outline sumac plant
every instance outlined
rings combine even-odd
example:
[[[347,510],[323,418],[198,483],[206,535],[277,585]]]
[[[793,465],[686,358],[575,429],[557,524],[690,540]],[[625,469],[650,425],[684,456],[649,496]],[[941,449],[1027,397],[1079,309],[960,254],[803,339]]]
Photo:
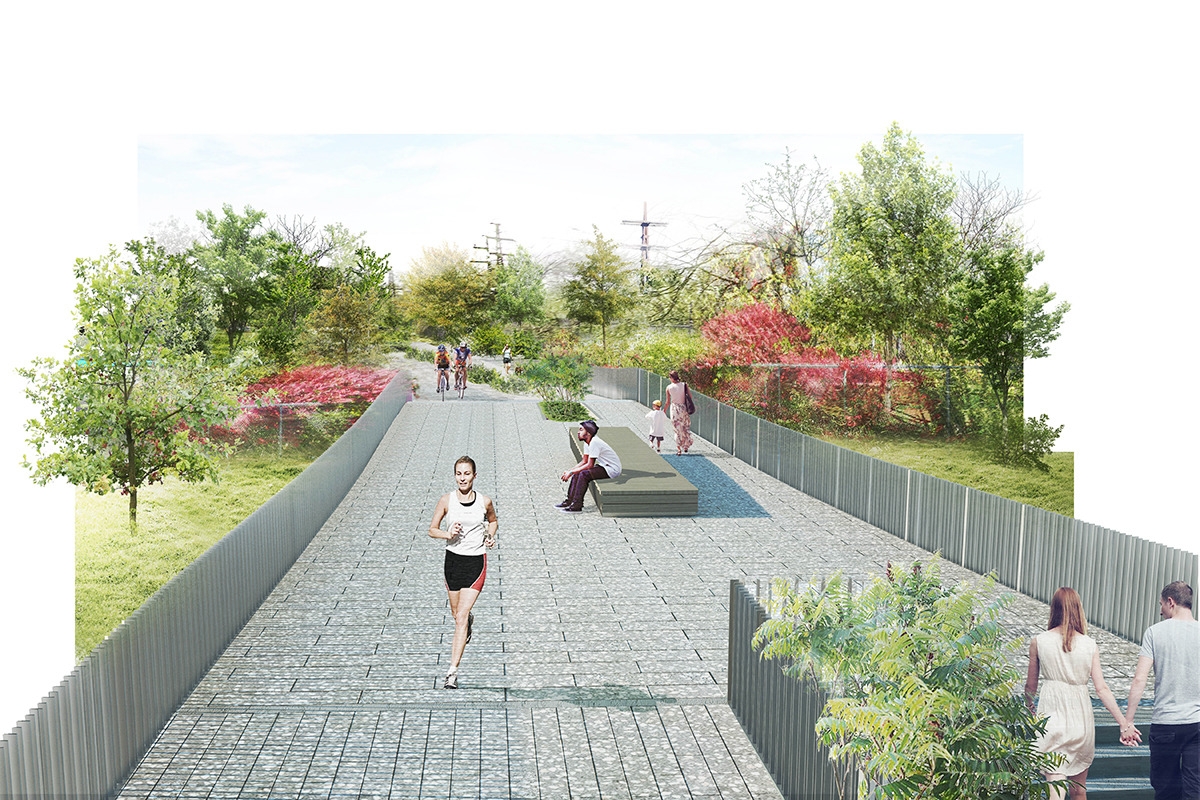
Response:
[[[841,573],[800,588],[781,580],[774,584],[772,616],[754,635],[763,658],[775,658],[786,673],[815,680],[832,694],[815,726],[816,737],[829,749],[830,759],[845,766],[856,765],[868,781],[860,781],[860,791],[874,783],[877,798],[1046,798],[1048,786],[1043,774],[1053,773],[1060,756],[1038,752],[1033,743],[1047,723],[1025,708],[1020,689],[1021,674],[1010,665],[1018,644],[1004,628],[1001,614],[1013,596],[993,597],[993,580],[943,586],[937,556],[928,564],[888,565],[885,576],[874,575],[854,592]]]

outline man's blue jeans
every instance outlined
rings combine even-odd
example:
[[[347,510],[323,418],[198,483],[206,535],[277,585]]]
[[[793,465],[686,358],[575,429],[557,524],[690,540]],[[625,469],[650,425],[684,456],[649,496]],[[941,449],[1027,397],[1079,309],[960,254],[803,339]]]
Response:
[[[1150,770],[1151,783],[1154,788],[1156,800],[1200,800],[1200,722],[1180,725],[1152,724],[1149,731],[1149,741],[1151,761]]]

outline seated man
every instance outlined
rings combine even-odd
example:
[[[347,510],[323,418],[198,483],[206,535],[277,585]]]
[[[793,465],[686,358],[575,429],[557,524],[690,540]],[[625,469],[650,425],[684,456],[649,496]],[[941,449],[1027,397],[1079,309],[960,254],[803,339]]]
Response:
[[[578,439],[584,443],[582,460],[575,466],[561,475],[561,480],[569,481],[567,499],[556,506],[564,513],[581,513],[587,487],[590,481],[617,477],[621,471],[621,464],[618,456],[610,446],[597,436],[598,426],[592,419],[581,422],[577,433]]]

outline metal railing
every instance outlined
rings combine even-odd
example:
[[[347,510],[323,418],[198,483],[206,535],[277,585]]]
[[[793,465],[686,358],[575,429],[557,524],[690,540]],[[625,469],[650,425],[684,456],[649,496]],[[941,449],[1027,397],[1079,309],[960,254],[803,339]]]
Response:
[[[131,617],[121,624],[0,742],[0,798],[60,797],[104,799],[111,795],[134,767],[163,726],[306,547],[356,481],[405,402],[408,389],[407,378],[394,378],[354,425],[300,475],[149,598]]]
[[[959,485],[824,442],[756,417],[693,391],[697,411],[692,417],[692,431],[741,460],[791,486],[890,533],[980,574],[994,572],[999,583],[1047,603],[1059,586],[1072,586],[1083,596],[1090,622],[1137,643],[1145,629],[1158,620],[1158,594],[1164,585],[1178,579],[1197,587],[1200,562],[1198,555]],[[667,379],[639,368],[594,368],[593,392],[608,397],[635,400],[648,407],[655,398],[665,400]]]
[[[761,658],[752,645],[753,634],[768,618],[767,612],[743,582],[735,579],[730,582],[727,698],[730,706],[785,798],[792,800],[832,800],[843,797],[857,797],[858,772],[852,768],[845,777],[844,794],[839,791],[836,777],[839,766],[829,761],[828,748],[818,745],[814,727],[829,697],[814,681],[786,675],[777,661]]]

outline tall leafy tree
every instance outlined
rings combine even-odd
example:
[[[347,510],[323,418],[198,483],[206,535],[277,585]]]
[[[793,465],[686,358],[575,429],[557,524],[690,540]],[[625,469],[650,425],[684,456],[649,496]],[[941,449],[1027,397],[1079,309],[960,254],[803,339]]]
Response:
[[[493,300],[493,287],[488,272],[471,263],[468,252],[453,245],[444,244],[434,248],[424,248],[422,258],[414,260],[410,270],[402,279],[398,289],[397,301],[404,314],[418,325],[439,335],[460,339],[488,320]]]
[[[1048,344],[1055,339],[1069,304],[1063,303],[1048,309],[1055,296],[1045,284],[1035,288],[1026,287],[1026,276],[1043,257],[1042,253],[1010,246],[994,250],[982,249],[973,251],[970,256],[970,268],[953,292],[955,311],[951,327],[950,348],[953,355],[979,367],[991,391],[1006,430],[1009,417],[1010,403],[1022,380],[1024,360],[1048,355]]]
[[[226,334],[230,351],[234,350],[249,327],[255,311],[269,304],[273,287],[271,262],[278,237],[265,229],[262,224],[266,214],[249,206],[240,214],[226,203],[220,216],[211,211],[197,212],[197,217],[207,228],[207,242],[196,249],[197,258],[213,289],[218,325]]]
[[[171,347],[168,342],[188,333],[179,326],[177,315],[178,279],[168,271],[148,270],[114,249],[100,259],[81,259],[76,262],[75,319],[79,332],[63,361],[43,357],[19,372],[30,382],[25,394],[41,409],[40,417],[27,421],[26,428],[38,458],[33,464],[25,463],[39,484],[60,477],[101,495],[117,488],[129,496],[129,521],[136,525],[138,489],[172,474],[190,483],[216,478],[216,447],[196,432],[226,418],[236,403],[234,376],[226,369],[209,365],[201,354],[185,346]],[[145,244],[133,250],[144,259],[154,251]]]
[[[321,301],[305,321],[311,339],[313,352],[320,357],[344,365],[363,363],[371,359],[379,343],[383,310],[380,295],[375,292],[361,290],[346,284],[322,292]]]
[[[494,311],[494,318],[497,322],[519,325],[535,322],[542,317],[545,301],[544,277],[545,270],[524,247],[518,246],[516,253],[493,269],[493,277],[496,287]]]
[[[177,351],[186,352],[194,350],[208,354],[210,339],[215,329],[216,313],[209,288],[205,283],[193,251],[187,248],[165,246],[153,237],[142,240],[132,240],[126,243],[125,250],[132,257],[134,274],[173,280],[175,287],[175,317],[173,326],[166,333],[166,344]]]
[[[902,355],[905,338],[927,336],[945,319],[948,290],[955,278],[957,234],[948,210],[956,195],[953,178],[926,159],[919,142],[893,122],[880,149],[867,142],[858,155],[861,174],[845,174],[832,190],[831,255],[828,274],[818,283],[808,308],[810,319],[871,343],[886,363],[892,364]]]
[[[587,243],[588,251],[574,266],[574,276],[563,286],[562,294],[568,317],[578,323],[598,326],[601,332],[603,353],[607,354],[607,332],[609,327],[621,318],[636,305],[633,283],[629,275],[629,265],[618,255],[616,242],[605,238],[594,225],[594,238]]]

